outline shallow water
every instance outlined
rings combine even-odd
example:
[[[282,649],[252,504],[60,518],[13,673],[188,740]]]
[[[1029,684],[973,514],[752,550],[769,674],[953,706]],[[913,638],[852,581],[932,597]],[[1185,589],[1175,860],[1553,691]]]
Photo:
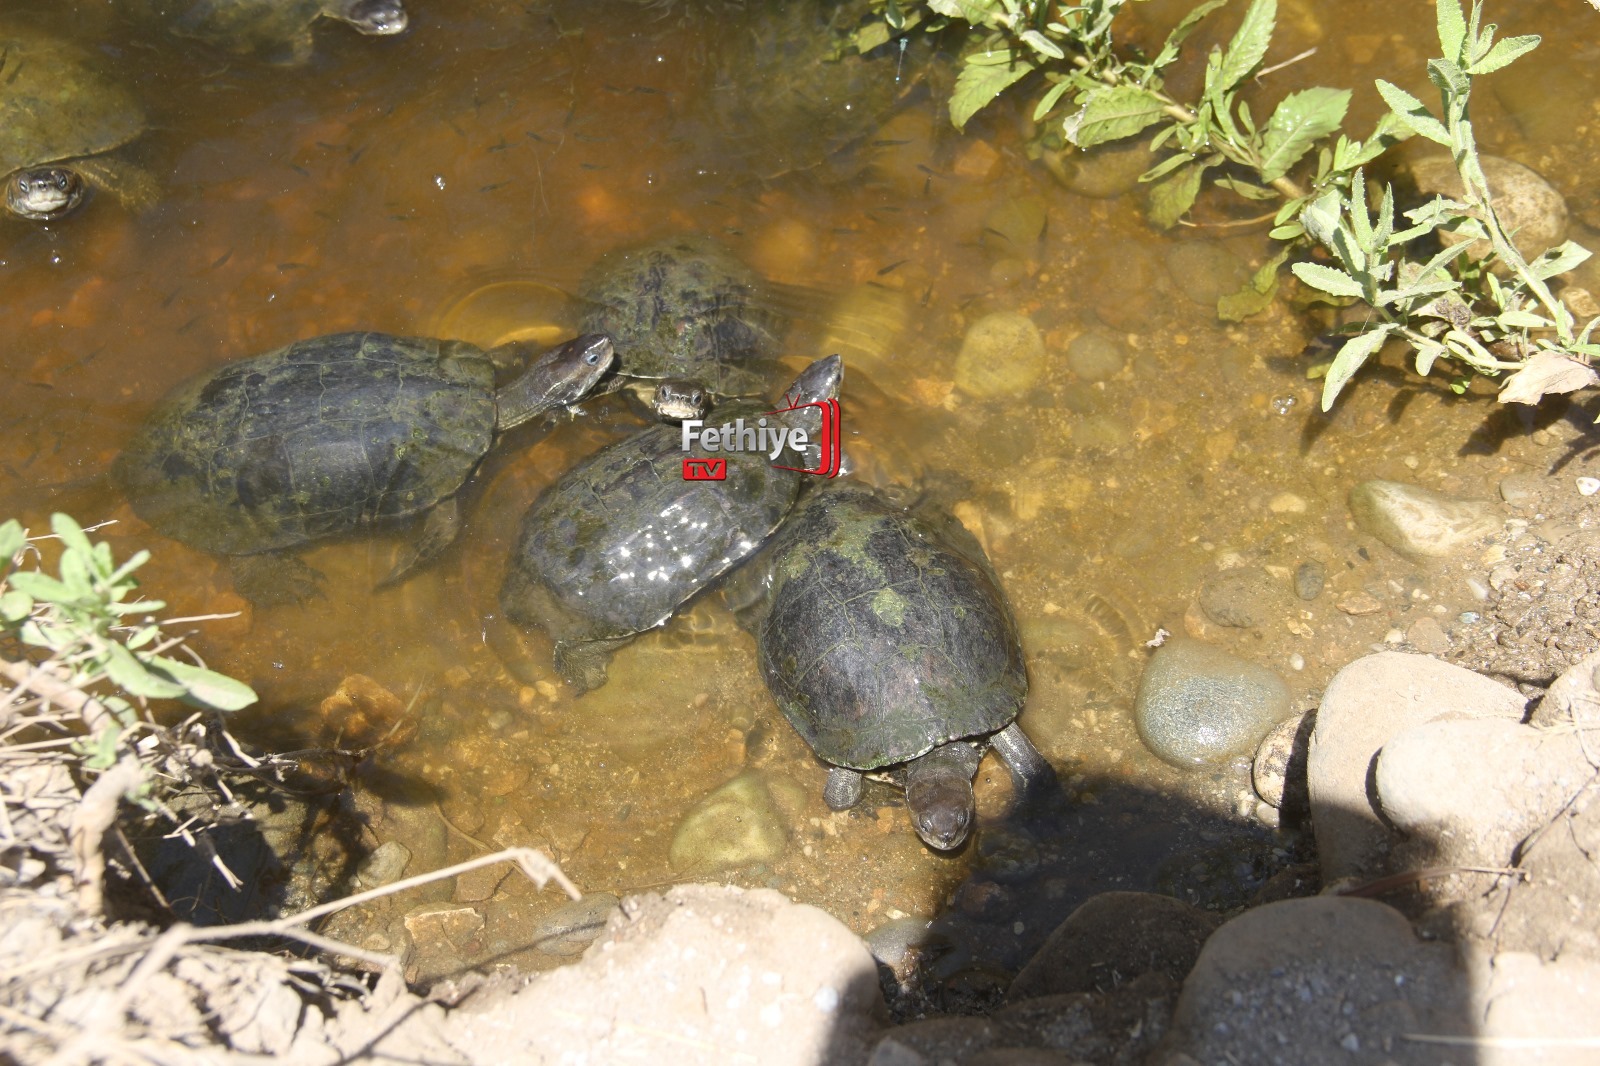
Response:
[[[1461,574],[1420,570],[1353,532],[1343,498],[1357,480],[1390,476],[1465,496],[1488,496],[1505,473],[1545,464],[1537,423],[1496,408],[1484,386],[1459,398],[1387,361],[1322,417],[1301,351],[1318,327],[1283,304],[1245,325],[1219,325],[1206,303],[1271,253],[1260,228],[1150,230],[1136,200],[1075,197],[1025,157],[1021,106],[994,107],[957,138],[934,103],[917,98],[822,173],[754,180],[760,153],[706,147],[707,57],[742,17],[688,5],[412,1],[415,28],[398,40],[373,40],[327,25],[308,68],[277,68],[168,38],[86,4],[9,0],[6,18],[79,38],[140,89],[152,126],[134,152],[161,176],[163,200],[139,216],[103,196],[58,225],[0,221],[0,357],[12,386],[0,393],[0,502],[39,529],[52,508],[99,521],[120,556],[151,547],[145,583],[179,614],[242,611],[193,638],[213,666],[249,680],[264,697],[238,731],[292,745],[348,739],[347,706],[320,708],[349,674],[370,676],[416,719],[415,738],[382,745],[358,778],[373,825],[366,844],[397,836],[428,866],[477,853],[478,841],[548,847],[582,888],[623,892],[703,875],[780,888],[866,931],[888,918],[954,909],[991,933],[993,943],[956,954],[974,972],[1012,969],[1076,900],[1105,887],[1158,887],[1222,907],[1239,901],[1294,848],[1252,819],[1240,766],[1180,772],[1151,757],[1132,730],[1131,707],[1148,639],[1187,628],[1283,673],[1303,710],[1337,667],[1429,612],[1446,625],[1471,603]],[[887,789],[850,814],[830,815],[819,798],[824,773],[776,711],[756,674],[752,642],[710,601],[617,655],[608,686],[576,701],[553,675],[516,679],[504,667],[524,641],[494,616],[501,569],[523,508],[555,474],[634,424],[610,406],[544,436],[519,431],[500,444],[465,495],[466,533],[442,560],[399,587],[375,593],[405,535],[319,546],[304,557],[327,575],[327,596],[305,607],[253,611],[232,593],[226,566],[161,537],[138,520],[102,476],[123,441],[163,392],[189,374],[304,337],[353,327],[451,335],[486,344],[512,336],[554,339],[577,325],[572,293],[585,266],[616,245],[683,232],[712,234],[779,283],[799,316],[785,346],[790,365],[843,348],[846,420],[860,461],[887,478],[913,475],[981,539],[1002,576],[1026,640],[1034,689],[1021,722],[1060,771],[1075,805],[1056,825],[993,826],[954,858],[923,849]],[[1593,248],[1595,156],[1593,10],[1570,1],[1493,6],[1505,33],[1543,33],[1538,56],[1486,81],[1474,107],[1482,144],[1537,167],[1570,198],[1576,237]],[[1284,3],[1270,63],[1315,46],[1317,55],[1270,76],[1270,96],[1315,83],[1358,86],[1349,129],[1366,130],[1378,111],[1370,79],[1385,76],[1422,94],[1433,26],[1428,5]],[[686,809],[750,767],[760,771],[790,836],[781,859],[722,873],[671,868],[667,848]],[[1231,557],[1289,571],[1308,558],[1327,565],[1331,588],[1312,604],[1284,598],[1280,621],[1255,631],[1206,628],[1191,607],[1196,588]],[[994,309],[1021,309],[1045,332],[1046,380],[1012,399],[977,401],[951,387],[964,328]],[[1084,330],[1100,330],[1126,351],[1123,371],[1093,383],[1068,370],[1063,353]],[[1011,788],[992,757],[979,773],[980,808],[998,820]],[[1361,617],[1334,608],[1341,592],[1370,592],[1384,609]],[[1136,11],[1145,26],[1166,27],[1183,6],[1161,2]],[[1047,215],[1041,240],[1015,238],[1036,197]],[[1219,223],[1232,205],[1211,199],[1197,217]],[[865,325],[838,310],[849,300],[872,311]]]

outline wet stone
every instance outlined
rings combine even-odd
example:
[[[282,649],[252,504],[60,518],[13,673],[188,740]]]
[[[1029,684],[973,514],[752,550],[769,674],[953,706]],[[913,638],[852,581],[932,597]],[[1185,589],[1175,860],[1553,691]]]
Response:
[[[1318,561],[1309,560],[1297,566],[1293,580],[1294,592],[1299,599],[1309,602],[1318,598],[1325,587],[1327,571],[1325,565]]]
[[[1139,187],[1138,177],[1151,167],[1151,156],[1146,145],[1135,140],[1103,144],[1085,151],[1071,146],[1047,157],[1045,161],[1052,173],[1070,192],[1086,198],[1111,199],[1125,194]]]
[[[1010,1003],[1043,996],[1109,991],[1147,972],[1160,972],[1176,983],[1188,973],[1204,943],[1220,922],[1214,915],[1169,896],[1139,892],[1107,892],[1089,898],[1068,916],[1052,933],[1016,977],[1006,997]]]
[[[913,915],[891,920],[877,927],[865,936],[864,940],[873,957],[898,975],[904,975],[909,972],[914,958],[948,947],[948,940],[943,934],[934,932],[929,919]]]
[[[1257,567],[1239,567],[1212,576],[1200,587],[1199,600],[1201,608],[1213,622],[1226,627],[1253,628],[1264,626],[1281,614],[1284,606],[1279,585],[1265,570]]]
[[[787,841],[784,826],[765,781],[759,772],[749,771],[724,784],[693,807],[679,824],[670,847],[669,860],[675,871],[702,873],[733,868],[754,863],[775,861],[784,853]]]
[[[1305,743],[1296,743],[1306,716],[1300,715],[1281,722],[1268,733],[1257,748],[1252,764],[1252,783],[1257,795],[1274,809],[1283,808],[1291,781],[1302,794],[1305,788]]]
[[[1091,330],[1081,334],[1070,342],[1066,350],[1065,359],[1070,370],[1080,378],[1089,382],[1103,381],[1112,378],[1122,370],[1127,361],[1127,351],[1121,343],[1111,336],[1098,330]]]
[[[1015,893],[1004,885],[988,880],[972,880],[963,884],[956,894],[956,906],[962,913],[979,921],[998,921],[1008,917],[1015,911]]]
[[[357,879],[364,888],[378,887],[399,880],[411,858],[411,851],[398,841],[390,840],[378,846],[362,863],[357,872]]]
[[[1373,595],[1364,591],[1352,591],[1341,596],[1335,605],[1339,611],[1352,616],[1365,616],[1375,614],[1383,609],[1383,603]]]
[[[1179,243],[1168,252],[1166,257],[1167,269],[1179,291],[1195,304],[1214,310],[1221,297],[1237,291],[1245,282],[1248,272],[1242,262],[1224,245],[1208,240],[1193,240]]]
[[[490,866],[482,867],[464,872],[456,877],[453,898],[456,902],[466,903],[483,901],[492,898],[499,886],[512,872],[504,863]]]
[[[1028,316],[1015,311],[1002,311],[983,316],[969,327],[956,360],[954,378],[957,387],[981,400],[1019,395],[1037,383],[1044,374],[1047,360],[1043,340],[1039,330]]]
[[[1023,880],[1030,876],[1040,867],[1040,857],[1037,845],[1030,835],[1020,829],[1008,826],[996,826],[982,830],[977,841],[981,868],[997,881],[1014,882]]]
[[[1283,680],[1269,669],[1193,639],[1175,638],[1158,649],[1144,671],[1135,705],[1135,720],[1142,741],[1160,758],[1179,767],[1217,762],[1252,750],[1266,732],[1289,712],[1289,692]]]
[[[1498,531],[1501,525],[1499,509],[1489,501],[1454,499],[1412,484],[1374,479],[1360,483],[1350,490],[1348,504],[1357,526],[1395,550],[1407,556],[1436,557],[1448,556]]]
[[[474,907],[445,904],[427,904],[405,914],[404,924],[419,954],[430,955],[452,950],[471,938],[484,926],[484,917]]]
[[[1451,644],[1449,636],[1434,618],[1425,615],[1409,626],[1406,631],[1406,639],[1417,651],[1427,654],[1441,655],[1449,651]]]
[[[1530,262],[1547,249],[1565,241],[1568,227],[1568,208],[1562,196],[1539,174],[1521,163],[1488,154],[1479,157],[1494,203],[1496,213],[1520,254]],[[1458,198],[1463,197],[1464,189],[1457,168],[1449,155],[1440,153],[1420,159],[1411,164],[1411,174],[1420,191]],[[1478,238],[1465,253],[1473,260],[1484,258],[1491,250],[1490,241]],[[1442,229],[1439,237],[1447,244],[1458,244],[1467,239]]]

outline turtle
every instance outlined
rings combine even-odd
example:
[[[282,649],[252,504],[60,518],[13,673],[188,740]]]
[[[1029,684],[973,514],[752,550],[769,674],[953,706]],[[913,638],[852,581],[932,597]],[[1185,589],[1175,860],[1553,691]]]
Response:
[[[105,63],[73,45],[33,31],[0,28],[0,173],[5,179],[5,210],[26,220],[51,221],[69,214],[83,202],[90,187],[108,190],[132,208],[144,207],[156,198],[156,183],[148,173],[110,154],[139,137],[146,129],[145,115],[137,99],[105,70]]]
[[[966,838],[976,815],[972,779],[987,747],[996,749],[1025,799],[1042,795],[1054,772],[1016,723],[1029,687],[1015,619],[980,545],[953,518],[923,505],[909,510],[867,486],[839,482],[809,497],[785,522],[754,566],[764,596],[746,619],[756,638],[760,671],[782,713],[830,770],[822,797],[833,811],[849,809],[860,801],[865,773],[897,768],[917,834],[939,852],[954,849]]]
[[[500,601],[507,617],[519,625],[542,627],[554,640],[555,669],[581,694],[604,684],[611,653],[639,634],[664,624],[683,604],[757,550],[790,509],[806,476],[793,467],[810,469],[816,460],[790,452],[708,450],[697,436],[692,447],[685,448],[686,439],[701,427],[691,420],[681,427],[657,423],[600,450],[550,484],[527,510],[501,586]],[[767,404],[736,400],[717,407],[718,427],[804,430],[814,437],[821,421],[813,404],[836,398],[843,374],[842,360],[833,356],[812,362],[788,388],[786,410],[770,412]],[[722,480],[690,480],[685,464],[689,460],[726,460]]]
[[[410,21],[402,0],[134,0],[165,21],[172,34],[197,39],[238,54],[258,54],[280,62],[297,65],[307,62],[312,55],[314,23],[324,17],[346,23],[366,36],[392,36],[406,31]]]
[[[722,245],[701,236],[681,236],[609,252],[588,271],[580,285],[579,298],[587,306],[579,329],[611,336],[616,346],[619,371],[612,388],[627,388],[637,402],[668,418],[652,398],[658,382],[665,379],[699,383],[712,397],[763,397],[770,386],[767,374],[786,323],[770,286]]]
[[[614,361],[611,342],[602,335],[583,335],[541,355],[522,375],[496,390],[493,361],[507,354],[461,342],[360,331],[318,336],[201,373],[170,391],[117,459],[112,470],[136,512],[157,530],[192,547],[230,557],[239,593],[261,605],[303,601],[316,591],[318,575],[305,563],[278,553],[320,539],[394,524],[426,514],[421,534],[379,586],[392,583],[448,546],[458,532],[457,494],[499,434],[555,407],[574,403],[589,392]]]

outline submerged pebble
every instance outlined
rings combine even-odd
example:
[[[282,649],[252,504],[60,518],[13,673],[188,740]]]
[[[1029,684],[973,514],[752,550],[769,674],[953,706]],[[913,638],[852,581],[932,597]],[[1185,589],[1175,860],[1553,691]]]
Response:
[[[1290,695],[1285,683],[1274,671],[1193,639],[1173,638],[1156,651],[1143,673],[1134,707],[1138,734],[1151,751],[1167,762],[1180,766],[1218,762],[1249,751],[1273,725],[1288,714]]]
[[[957,387],[978,398],[989,399],[1021,394],[1039,381],[1046,368],[1046,354],[1042,337],[1038,329],[1028,316],[1015,311],[1002,311],[987,315],[973,323],[967,332],[956,361],[954,377]]]
[[[1066,362],[1070,370],[1085,381],[1094,382],[1107,380],[1120,373],[1127,361],[1127,352],[1125,346],[1115,338],[1099,330],[1091,330],[1079,335],[1068,345],[1065,355]]]
[[[1265,625],[1282,612],[1284,606],[1280,585],[1266,571],[1258,567],[1237,567],[1212,576],[1202,585],[1199,594],[1199,605],[1209,619],[1222,627],[1255,628]]]
[[[1498,530],[1500,525],[1498,508],[1488,501],[1455,499],[1412,484],[1375,479],[1360,483],[1350,490],[1347,503],[1358,527],[1402,554],[1429,557],[1446,556]]]
[[[755,771],[748,771],[722,785],[689,810],[677,828],[670,847],[669,860],[674,869],[698,874],[776,860],[784,853],[787,841],[783,823],[762,775]]]
[[[564,957],[578,955],[603,931],[610,916],[618,908],[619,898],[611,892],[593,892],[585,895],[580,899],[564,904],[537,921],[534,927],[534,946],[545,953]]]
[[[1317,560],[1308,560],[1299,565],[1294,573],[1293,585],[1296,597],[1307,602],[1316,600],[1323,590],[1326,582],[1326,566]]]

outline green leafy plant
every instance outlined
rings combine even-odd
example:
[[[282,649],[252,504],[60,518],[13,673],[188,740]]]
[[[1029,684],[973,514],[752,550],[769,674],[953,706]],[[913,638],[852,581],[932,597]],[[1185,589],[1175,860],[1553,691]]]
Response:
[[[1442,57],[1429,63],[1429,77],[1442,93],[1442,118],[1434,115],[1417,99],[1381,78],[1376,87],[1390,108],[1363,140],[1341,131],[1352,93],[1344,88],[1311,87],[1286,94],[1260,122],[1245,95],[1262,73],[1276,20],[1276,0],[1251,0],[1229,42],[1208,53],[1200,99],[1181,102],[1165,92],[1164,76],[1193,32],[1228,0],[1203,0],[1172,28],[1155,56],[1123,55],[1113,44],[1114,20],[1129,0],[1087,0],[1078,4],[1031,0],[877,0],[885,15],[884,34],[967,26],[961,67],[949,104],[951,121],[960,129],[985,105],[1032,75],[1039,92],[1031,115],[1040,130],[1034,149],[1044,158],[1149,133],[1151,152],[1165,152],[1140,178],[1150,185],[1149,217],[1162,228],[1177,225],[1192,208],[1206,185],[1270,206],[1271,237],[1284,243],[1239,291],[1220,300],[1218,316],[1235,321],[1259,312],[1276,299],[1281,268],[1289,259],[1315,251],[1334,262],[1298,261],[1291,268],[1298,279],[1333,302],[1365,301],[1374,312],[1323,372],[1325,410],[1354,372],[1391,337],[1411,344],[1423,375],[1441,360],[1484,374],[1534,370],[1525,359],[1537,357],[1537,377],[1509,390],[1506,398],[1527,399],[1587,383],[1593,323],[1581,330],[1546,282],[1582,262],[1588,252],[1569,241],[1527,263],[1517,253],[1496,214],[1467,117],[1472,78],[1501,69],[1539,45],[1534,35],[1495,39],[1495,25],[1482,23],[1479,0],[1467,17],[1456,0],[1435,0]],[[1397,230],[1392,190],[1383,189],[1373,217],[1363,169],[1392,145],[1416,134],[1449,148],[1467,192],[1460,201],[1439,197],[1406,215],[1411,225]],[[1465,244],[1420,253],[1440,231],[1489,242],[1491,255],[1476,261],[1463,255]]]

